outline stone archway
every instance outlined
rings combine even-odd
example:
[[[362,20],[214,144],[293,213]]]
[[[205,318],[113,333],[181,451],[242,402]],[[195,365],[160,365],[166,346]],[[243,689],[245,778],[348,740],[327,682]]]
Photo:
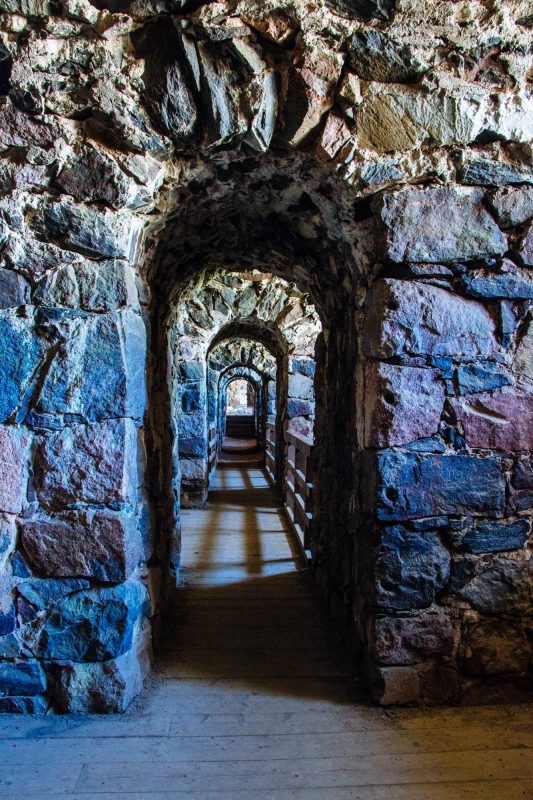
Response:
[[[443,4],[434,23],[413,7],[395,15],[393,2],[361,14],[359,3],[291,4],[290,14],[249,3],[207,5],[150,20],[152,7],[124,3],[124,17],[67,1],[54,17],[38,2],[27,19],[9,26],[3,67],[0,142],[5,170],[0,209],[2,251],[0,337],[5,357],[0,369],[0,454],[5,477],[1,491],[1,656],[10,685],[32,689],[20,702],[21,709],[122,709],[140,686],[149,640],[147,595],[156,600],[164,547],[155,530],[176,523],[180,498],[172,491],[172,454],[164,453],[172,412],[163,362],[169,357],[164,326],[169,308],[216,270],[260,270],[294,283],[311,297],[324,323],[317,345],[317,431],[321,441],[313,571],[382,702],[447,702],[528,687],[530,582],[531,440],[531,216],[527,75],[520,52],[528,43],[521,18],[472,12],[473,31],[487,42],[494,23],[510,55],[480,53],[464,39],[463,4]],[[442,28],[458,31],[460,58],[454,46],[440,45]],[[98,623],[109,607],[117,623],[110,631]],[[412,31],[428,28],[435,34],[420,42]],[[145,380],[146,351],[149,365],[148,413]]]

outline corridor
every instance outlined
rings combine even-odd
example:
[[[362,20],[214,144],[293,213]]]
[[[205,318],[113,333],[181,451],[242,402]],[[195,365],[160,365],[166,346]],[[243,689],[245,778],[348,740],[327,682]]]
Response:
[[[0,796],[23,800],[65,797],[71,800],[380,800],[524,800],[533,796],[533,743],[530,706],[512,706],[451,709],[385,709],[373,707],[353,677],[329,619],[292,538],[277,499],[260,464],[230,458],[217,469],[206,509],[183,511],[182,586],[178,589],[164,645],[158,655],[158,668],[140,700],[123,716],[49,716],[45,718],[4,716],[0,720]]]

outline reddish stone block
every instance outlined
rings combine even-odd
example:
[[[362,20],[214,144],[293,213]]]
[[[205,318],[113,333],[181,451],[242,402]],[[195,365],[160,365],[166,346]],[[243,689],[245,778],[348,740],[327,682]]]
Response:
[[[480,393],[474,397],[451,400],[453,407],[464,428],[466,441],[469,446],[475,448],[511,450],[526,450],[533,449],[533,395],[518,393],[511,389],[503,389],[494,393]]]
[[[421,438],[429,437],[437,432],[445,398],[445,385],[435,370],[393,365],[373,362],[366,365],[365,370],[363,409],[364,423],[363,443],[365,448],[382,448],[405,444]]]
[[[30,435],[25,429],[8,426],[0,426],[0,469],[2,477],[0,481],[0,511],[13,514],[20,513],[26,501],[28,477],[28,462],[30,443]]]
[[[372,358],[389,358],[400,355],[423,356],[470,356],[489,355],[499,349],[495,338],[495,325],[493,319],[484,307],[476,301],[466,299],[444,289],[429,285],[391,279],[375,281],[367,297],[363,341],[364,354]]]
[[[427,654],[447,654],[451,652],[454,642],[454,630],[451,620],[446,614],[439,612],[429,612],[420,615],[407,617],[378,617],[373,620],[370,642],[371,653],[378,663],[385,665],[409,665],[423,660]]]
[[[55,433],[39,444],[35,464],[37,494],[42,505],[49,510],[82,503],[121,504],[132,504],[136,502],[137,479],[137,433],[134,423],[126,418],[87,425],[76,425]]]

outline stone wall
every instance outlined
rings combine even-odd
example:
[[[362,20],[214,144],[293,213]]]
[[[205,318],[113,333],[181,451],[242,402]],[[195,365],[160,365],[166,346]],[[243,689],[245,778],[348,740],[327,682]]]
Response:
[[[116,2],[0,0],[0,464],[0,710],[122,710],[137,692],[148,667],[149,631],[159,628],[160,586],[179,557],[180,470],[197,456],[180,451],[179,424],[173,414],[173,385],[192,409],[206,377],[194,372],[195,357],[173,360],[188,335],[169,324],[175,311],[202,301],[201,287],[216,274],[257,271],[283,280],[314,306],[323,326],[316,346],[316,508],[313,533],[314,572],[333,612],[363,664],[380,702],[469,702],[522,696],[530,690],[531,626],[532,389],[532,172],[529,38],[532,20],[526,0],[500,2],[380,0],[193,2],[178,0]],[[311,378],[311,351],[304,352],[300,372],[287,352],[287,372]],[[232,299],[226,334],[244,335]],[[188,364],[180,384],[174,370]]]

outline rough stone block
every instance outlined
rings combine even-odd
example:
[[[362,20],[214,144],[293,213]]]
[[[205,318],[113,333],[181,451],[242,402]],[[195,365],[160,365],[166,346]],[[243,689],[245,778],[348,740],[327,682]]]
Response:
[[[299,373],[289,374],[288,381],[288,394],[289,398],[304,400],[314,400],[314,383],[313,379],[304,375]]]
[[[478,186],[489,186],[518,185],[524,183],[533,183],[533,172],[531,168],[505,161],[493,161],[486,159],[472,159],[467,162],[462,172],[462,183]]]
[[[67,577],[76,576],[103,581],[117,582],[124,581],[138,565],[140,554],[140,542],[136,527],[136,517],[104,511],[83,511],[31,518],[22,522],[22,542],[31,566],[36,574],[42,577]]]
[[[458,390],[460,395],[465,395],[497,389],[510,384],[512,381],[510,375],[501,367],[494,364],[487,363],[483,364],[475,363],[469,364],[459,365],[456,372]]]
[[[467,444],[473,448],[512,450],[526,450],[533,449],[533,394],[523,394],[509,388],[493,393],[481,393],[472,398],[459,398],[450,400],[455,412],[463,426]]]
[[[0,713],[4,714],[20,714],[43,715],[47,712],[49,706],[49,702],[45,696],[39,695],[33,696],[10,696],[0,697]]]
[[[382,705],[400,705],[415,704],[420,702],[421,686],[421,670],[412,666],[394,666],[379,668],[373,670],[370,680],[372,694],[375,700]]]
[[[178,441],[181,447],[181,439],[191,437],[202,437],[207,441],[206,421],[203,413],[183,413],[178,416]]]
[[[146,330],[142,318],[131,310],[127,310],[80,319],[74,333],[67,338],[50,367],[36,403],[35,410],[39,413],[52,413],[75,414],[90,421],[121,417],[142,418],[145,409],[146,395],[145,367],[146,361]]]
[[[375,568],[374,603],[380,607],[398,610],[408,610],[427,607],[432,603],[437,592],[446,585],[450,574],[450,554],[441,542],[437,534],[433,532],[423,533],[410,532],[402,526],[394,526],[385,529],[381,535]]]
[[[191,458],[207,456],[208,446],[206,436],[190,437],[181,436],[178,441],[178,446],[180,455]]]
[[[17,597],[16,604],[19,621],[25,623],[35,619],[41,612],[45,611],[62,597],[90,587],[89,581],[78,578],[62,579],[32,579],[19,582],[16,591]]]
[[[137,651],[132,649],[117,658],[98,663],[77,663],[60,667],[58,671],[58,678],[55,694],[60,710],[65,713],[119,713],[125,711],[137,694],[141,692],[143,687],[143,672]]]
[[[316,369],[316,364],[314,359],[305,359],[291,359],[289,363],[289,371],[296,374],[304,375],[310,378],[314,378]]]
[[[38,285],[34,293],[34,302],[39,305],[75,308],[99,312],[113,310],[127,306],[138,307],[138,295],[135,283],[135,275],[128,263],[116,259],[96,263],[84,260],[74,264],[69,264],[47,274]]]
[[[206,471],[207,467],[205,458],[184,458],[180,463],[181,480],[184,483],[191,486],[199,484],[203,486],[206,481]]]
[[[4,422],[13,415],[22,403],[23,397],[29,386],[42,357],[43,351],[43,345],[33,331],[31,322],[27,319],[16,316],[13,312],[5,311],[0,313],[0,352],[3,356],[0,360],[0,422]]]
[[[501,521],[492,521],[480,523],[469,531],[462,540],[461,547],[465,552],[478,554],[514,550],[522,548],[527,540],[530,532],[530,523],[527,519],[523,518],[513,522]]]
[[[375,617],[372,624],[371,648],[371,655],[379,663],[385,665],[407,665],[419,662],[429,655],[445,655],[451,652],[454,642],[454,630],[452,622],[447,614],[439,612],[428,612],[408,617]]]
[[[6,695],[21,695],[30,696],[42,694],[46,687],[46,676],[40,664],[36,662],[24,661],[20,661],[15,663],[4,662],[0,662],[0,693]]]
[[[98,202],[105,203],[115,208],[136,208],[142,205],[150,198],[149,193],[141,188],[133,178],[125,173],[114,159],[104,151],[91,147],[85,147],[78,154],[66,167],[62,169],[55,181],[56,185],[67,194],[82,202]]]
[[[366,510],[375,510],[379,520],[405,520],[418,517],[436,516],[446,514],[481,514],[493,511],[503,511],[505,504],[505,482],[500,459],[495,457],[479,458],[467,455],[447,455],[392,451],[384,451],[367,457],[374,470],[373,477],[369,472],[368,490],[364,497]]]
[[[493,354],[497,349],[494,321],[488,312],[476,301],[466,299],[441,288],[405,281],[388,279],[375,281],[367,298],[363,342],[364,354],[374,358],[389,358],[402,355],[457,356],[485,356]]]
[[[308,416],[314,414],[315,406],[313,401],[294,399],[289,397],[287,404],[287,415],[288,419],[299,416]]]
[[[348,51],[350,63],[356,75],[362,79],[368,81],[399,83],[410,83],[424,70],[409,47],[398,45],[386,35],[375,29],[356,31],[349,44]]]
[[[22,428],[0,425],[0,468],[2,476],[0,483],[0,511],[7,513],[16,514],[20,513],[26,502],[28,478],[28,462],[31,438],[28,431]]]
[[[394,192],[384,192],[376,202],[376,208],[380,222],[381,245],[385,256],[395,262],[422,262],[437,263],[472,259],[489,256],[501,256],[507,249],[507,241],[483,203],[484,194],[481,190],[458,187],[433,187],[424,189],[407,188]]]
[[[23,234],[13,233],[9,237],[2,254],[6,264],[12,269],[20,273],[31,282],[48,272],[57,270],[67,265],[81,262],[83,258],[79,254],[64,250],[51,243],[42,242],[32,236],[27,228]]]
[[[373,18],[384,20],[390,18],[394,12],[395,0],[326,0],[326,5],[341,16],[351,19],[369,20]]]
[[[530,270],[520,269],[509,260],[504,259],[500,272],[494,272],[486,270],[472,270],[464,274],[461,281],[466,291],[474,296],[486,298],[533,299],[533,275]]]
[[[0,268],[0,309],[15,308],[30,302],[30,286],[21,275],[11,270]]]
[[[520,490],[518,491],[514,491],[511,496],[511,501],[514,507],[517,512],[528,511],[533,511],[533,490]]]
[[[15,515],[0,513],[0,573],[5,570],[8,560],[14,551],[16,546],[17,533]]]
[[[462,667],[468,675],[480,676],[526,672],[530,661],[530,652],[525,634],[518,626],[507,621],[490,620],[469,626],[466,630],[462,647]]]
[[[34,221],[37,232],[62,247],[73,250],[92,257],[103,258],[125,258],[131,261],[135,259],[141,228],[141,222],[130,215],[98,210],[93,208],[78,206],[70,200],[61,200],[56,202],[44,202],[40,207]]]
[[[499,614],[503,613],[520,614],[529,613],[533,599],[533,561],[512,561],[502,558],[497,558],[493,564],[484,564],[460,590],[461,596],[472,604],[479,612],[487,614]]]
[[[530,223],[522,241],[518,254],[525,265],[529,266],[533,266],[533,223]]]
[[[527,220],[533,216],[533,187],[527,186],[513,188],[503,187],[492,194],[489,199],[490,203],[496,214],[497,220],[502,228],[508,228],[523,224]]]
[[[529,457],[518,459],[512,481],[513,486],[517,489],[533,489],[533,458]]]
[[[437,432],[445,398],[445,386],[436,370],[407,367],[374,362],[365,365],[364,398],[362,402],[364,418],[364,448],[381,448],[406,444],[414,440],[432,436]]]
[[[64,596],[50,608],[44,619],[40,619],[27,630],[24,637],[25,643],[36,657],[47,659],[81,662],[98,662],[116,658],[131,649],[135,624],[140,618],[146,603],[146,590],[140,583],[127,582],[114,587],[85,590]]]
[[[76,425],[52,434],[39,444],[36,454],[35,467],[37,494],[42,505],[48,509],[59,509],[65,506],[84,503],[119,504],[135,504],[137,492],[137,431],[132,420],[120,419],[85,425]]]

